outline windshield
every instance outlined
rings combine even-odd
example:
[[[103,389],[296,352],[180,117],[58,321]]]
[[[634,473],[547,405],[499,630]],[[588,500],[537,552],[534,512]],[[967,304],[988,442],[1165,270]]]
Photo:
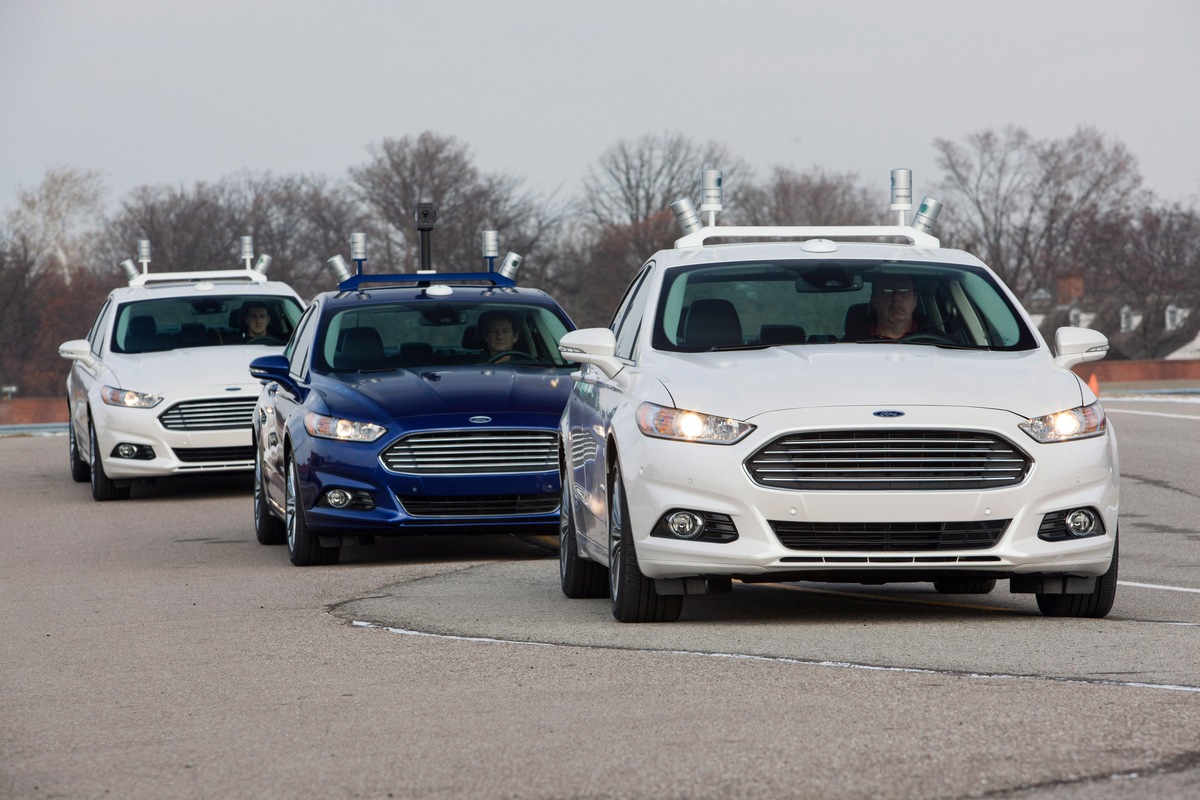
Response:
[[[126,303],[118,309],[111,348],[118,353],[138,353],[186,348],[239,344],[284,345],[302,314],[301,304],[292,297],[255,294],[165,298]]]
[[[697,265],[672,269],[663,278],[652,343],[659,350],[690,352],[746,347],[854,342],[926,344],[974,349],[1023,350],[1035,348],[1035,337],[992,276],[977,267],[916,262],[816,261],[806,260]]]
[[[321,371],[345,372],[365,370],[426,369],[466,364],[492,364],[521,367],[568,367],[557,348],[559,340],[570,329],[568,321],[555,308],[517,303],[460,302],[431,304],[427,299],[402,302],[359,306],[335,312],[328,318],[319,336],[314,366]]]

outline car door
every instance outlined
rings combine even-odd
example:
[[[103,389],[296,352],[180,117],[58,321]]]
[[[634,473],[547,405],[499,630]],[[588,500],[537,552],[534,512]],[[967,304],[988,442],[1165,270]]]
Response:
[[[569,449],[567,455],[574,485],[573,508],[579,529],[597,550],[606,551],[608,534],[607,487],[610,465],[607,460],[606,448],[611,419],[617,407],[633,400],[624,389],[625,381],[609,379],[602,371],[590,364],[584,364],[574,387],[568,410]],[[647,277],[652,269],[652,263],[646,265],[630,284],[610,323],[616,339],[616,356],[632,363],[637,337],[647,306]]]
[[[90,363],[80,360],[72,360],[68,376],[68,398],[71,420],[81,454],[86,459],[90,457],[87,446],[88,428],[88,399],[96,387],[104,372],[103,352],[105,339],[111,325],[113,302],[110,296],[100,310],[87,336],[92,359]]]

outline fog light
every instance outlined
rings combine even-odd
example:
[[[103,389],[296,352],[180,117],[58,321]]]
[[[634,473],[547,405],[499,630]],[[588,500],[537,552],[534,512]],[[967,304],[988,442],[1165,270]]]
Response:
[[[139,451],[135,445],[127,443],[120,443],[117,448],[117,455],[122,458],[129,459],[134,458]]]
[[[346,508],[350,505],[352,498],[349,492],[343,489],[332,489],[326,493],[326,499],[331,507],[338,509],[342,509]]]
[[[670,514],[666,520],[668,528],[671,534],[681,539],[694,539],[703,533],[704,527],[704,520],[698,515],[689,511],[678,511]]]
[[[1098,520],[1095,514],[1087,509],[1078,509],[1067,513],[1065,520],[1066,527],[1071,536],[1082,537],[1091,535],[1097,532]]]

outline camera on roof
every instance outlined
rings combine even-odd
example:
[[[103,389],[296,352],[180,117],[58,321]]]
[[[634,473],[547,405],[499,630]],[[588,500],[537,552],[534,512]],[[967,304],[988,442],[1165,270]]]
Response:
[[[427,202],[421,202],[416,204],[414,212],[414,220],[418,229],[423,230],[432,229],[436,222],[437,214],[435,204]]]

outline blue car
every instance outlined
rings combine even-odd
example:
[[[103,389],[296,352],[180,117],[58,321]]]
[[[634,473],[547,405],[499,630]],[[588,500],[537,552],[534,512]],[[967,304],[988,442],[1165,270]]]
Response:
[[[558,341],[575,326],[561,307],[543,291],[519,287],[501,272],[484,273],[353,276],[311,302],[282,354],[259,358],[250,363],[250,373],[264,384],[252,420],[255,461],[254,517],[257,539],[264,544],[287,543],[290,561],[297,566],[337,563],[343,544],[368,544],[377,535],[486,533],[557,534],[560,498],[558,423],[572,385],[572,367],[558,352]]]

